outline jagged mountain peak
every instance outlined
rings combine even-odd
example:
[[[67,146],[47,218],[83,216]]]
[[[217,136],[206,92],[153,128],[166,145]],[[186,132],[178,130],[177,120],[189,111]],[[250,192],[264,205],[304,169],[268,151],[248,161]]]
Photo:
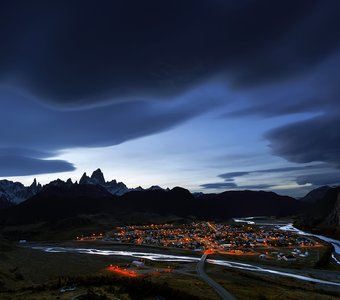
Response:
[[[22,202],[40,192],[42,188],[40,184],[37,184],[36,178],[31,185],[32,186],[25,186],[21,183],[19,182],[15,182],[7,180],[0,180],[0,197],[3,201],[7,201],[13,204],[16,204]]]
[[[32,188],[36,188],[37,186],[37,181],[35,177],[33,181],[33,182],[30,187]]]
[[[73,183],[70,177],[66,182],[60,179],[53,180],[49,183],[42,187],[40,183],[37,182],[36,178],[35,178],[30,186],[26,187],[19,182],[14,182],[6,180],[0,180],[0,196],[3,201],[8,201],[12,203],[17,204],[24,201],[46,189],[50,187],[70,188],[74,186],[78,185],[77,180]],[[92,174],[90,178],[85,171],[79,181],[79,186],[80,185],[98,185],[103,188],[110,193],[114,195],[121,196],[131,191],[141,191],[152,190],[169,191],[169,189],[164,190],[159,186],[155,185],[145,190],[141,187],[134,188],[128,188],[123,182],[119,182],[115,179],[106,182],[104,175],[100,168],[97,168]]]
[[[106,184],[105,183],[104,175],[103,174],[100,168],[99,168],[93,172],[91,176],[91,180],[95,183],[102,185]]]
[[[79,184],[89,184],[90,179],[91,178],[87,176],[86,172],[84,172],[80,180],[79,179]]]
[[[4,180],[0,180],[0,188],[4,188],[9,187],[14,185],[17,186],[24,187],[24,185],[23,184],[19,182],[15,182],[7,180],[8,179],[2,179]]]
[[[45,188],[51,186],[63,186],[67,184],[62,180],[58,178],[58,179],[52,181],[43,187]]]
[[[84,184],[91,185],[99,185],[104,188],[109,192],[112,194],[117,195],[122,195],[130,191],[132,191],[122,182],[117,182],[115,179],[107,182],[105,180],[104,175],[100,168],[99,168],[93,172],[91,176],[92,177],[87,176],[86,172],[83,174],[79,182],[79,184],[84,185]]]
[[[35,177],[32,183],[29,187],[30,190],[32,194],[36,194],[38,192],[42,190],[42,186],[41,184],[37,182],[36,178]]]
[[[111,180],[110,182],[106,182],[106,184],[117,184],[117,183],[116,179]]]

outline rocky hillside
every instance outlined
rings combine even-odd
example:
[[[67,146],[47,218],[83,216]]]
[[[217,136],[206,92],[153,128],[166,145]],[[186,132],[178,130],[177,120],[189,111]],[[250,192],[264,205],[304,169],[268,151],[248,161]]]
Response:
[[[22,202],[42,191],[42,186],[36,182],[35,178],[33,182],[30,186],[25,186],[19,182],[15,182],[7,180],[0,180],[0,208],[3,208],[9,205],[17,204]]]
[[[194,197],[188,190],[178,187],[169,190],[155,189],[128,192],[121,196],[113,195],[100,185],[86,184],[71,184],[58,182],[60,184],[51,184],[40,193],[18,205],[1,211],[0,216],[0,223],[5,224],[30,223],[45,221],[54,221],[79,216],[99,214],[121,219],[128,218],[132,215],[154,214],[160,216],[174,216],[184,218],[188,217],[193,218],[227,220],[232,217],[241,217],[257,215],[284,216],[300,213],[302,202],[286,196],[281,196],[271,192],[241,191],[232,191],[219,194],[211,194]],[[138,222],[137,218],[134,222]]]
[[[77,181],[74,184],[70,178],[65,182],[59,179],[54,180],[47,184],[43,186],[34,179],[33,183],[29,186],[25,186],[19,182],[15,182],[7,180],[0,180],[0,209],[6,208],[9,206],[18,204],[30,198],[47,189],[52,186],[74,186],[78,185]],[[98,169],[93,172],[91,176],[87,176],[85,172],[79,182],[79,185],[97,185],[103,188],[111,194],[120,196],[132,191],[143,191],[144,189],[140,187],[134,188],[129,188],[122,182],[118,182],[115,180],[105,181],[104,175],[100,169]],[[157,186],[153,186],[148,189],[153,190],[164,190]]]
[[[339,230],[340,228],[340,190],[338,190],[335,203],[333,209],[327,217],[326,220],[326,224],[337,227]]]
[[[312,203],[314,203],[324,198],[326,194],[331,188],[330,186],[321,186],[311,191],[302,198],[301,197],[301,201]]]
[[[96,169],[92,174],[91,177],[90,177],[86,175],[88,174],[84,173],[79,182],[80,185],[88,184],[93,185],[99,185],[104,188],[109,192],[114,195],[122,195],[134,189],[130,189],[122,182],[118,182],[115,180],[108,181],[106,182],[104,178],[104,175],[100,169]]]
[[[340,187],[334,187],[328,189],[324,196],[316,201],[311,205],[308,208],[296,221],[296,225],[301,228],[318,233],[334,237],[340,240]]]

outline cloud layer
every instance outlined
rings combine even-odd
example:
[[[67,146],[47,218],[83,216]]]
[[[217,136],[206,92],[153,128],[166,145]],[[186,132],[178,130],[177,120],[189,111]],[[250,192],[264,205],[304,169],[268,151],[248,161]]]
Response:
[[[333,170],[326,164],[317,164],[315,165],[307,165],[267,169],[263,169],[247,171],[231,172],[221,174],[217,176],[225,180],[224,182],[220,182],[201,184],[200,187],[207,189],[253,189],[257,190],[264,189],[276,189],[279,187],[274,184],[269,184],[263,183],[248,185],[250,184],[238,184],[234,181],[240,178],[253,175],[258,176],[265,175],[268,182],[268,176],[274,175],[278,175],[282,177],[286,176],[290,180],[295,182],[302,187],[306,185],[311,185],[313,187],[324,185],[335,185],[340,184],[340,179],[339,172]]]
[[[0,166],[1,164],[0,172],[0,176],[21,176],[39,174],[43,174],[61,172],[72,171],[76,169],[71,163],[61,160],[47,160],[31,158],[32,157],[9,155],[5,155],[0,157]]]
[[[122,2],[102,1],[98,3],[87,1],[50,2],[36,1],[3,2],[0,11],[1,26],[0,37],[3,46],[0,51],[1,79],[11,85],[22,88],[36,96],[39,100],[61,105],[78,105],[104,101],[119,102],[138,98],[142,95],[162,98],[180,93],[219,73],[223,74],[236,86],[253,86],[307,72],[314,66],[332,54],[339,45],[338,32],[340,2],[331,1],[325,5],[320,1],[244,1],[240,4],[233,1],[173,1],[165,3],[154,0],[146,3],[138,1],[126,1]]]
[[[309,117],[275,128],[269,128],[265,138],[269,141],[272,153],[294,163],[324,162],[339,169],[340,130],[339,88],[340,42],[338,31],[340,24],[340,1],[254,1],[224,1],[178,0],[165,2],[155,1],[81,1],[34,1],[4,2],[0,4],[0,96],[1,102],[0,135],[1,143],[0,148],[1,176],[67,171],[74,169],[71,163],[55,160],[59,150],[76,147],[104,147],[167,130],[217,107],[223,107],[223,117],[246,118],[253,116],[271,118],[286,115],[309,113]],[[233,178],[263,172],[259,170],[220,175],[226,180],[219,186],[233,189]],[[218,183],[209,183],[201,186],[205,188],[217,187]],[[225,91],[216,90],[217,82]]]
[[[102,147],[120,144],[125,141],[167,130],[199,114],[206,112],[210,106],[207,102],[200,100],[194,91],[169,103],[164,103],[155,101],[145,102],[132,102],[108,105],[76,110],[58,110],[48,106],[44,106],[33,100],[10,90],[0,89],[0,93],[5,97],[2,103],[4,108],[0,122],[0,133],[1,139],[0,154],[1,176],[9,176],[20,175],[20,169],[23,175],[46,173],[55,172],[70,171],[74,169],[72,164],[57,160],[46,160],[57,156],[59,150],[80,147]],[[199,94],[205,99],[205,91],[199,88]],[[192,96],[197,104],[192,108]]]
[[[317,161],[321,161],[326,162],[339,168],[340,166],[340,158],[339,154],[340,146],[340,113],[336,111],[322,116],[295,123],[270,131],[267,135],[267,137],[270,141],[270,146],[274,154],[285,158],[290,161],[300,163],[307,163]]]

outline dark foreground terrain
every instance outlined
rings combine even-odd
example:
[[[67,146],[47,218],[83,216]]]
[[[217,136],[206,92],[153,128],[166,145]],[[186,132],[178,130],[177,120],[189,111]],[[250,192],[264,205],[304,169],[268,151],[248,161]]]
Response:
[[[90,299],[204,299],[219,299],[214,290],[198,278],[196,272],[196,263],[165,262],[145,261],[145,268],[139,269],[131,266],[132,258],[120,256],[107,256],[66,253],[48,253],[26,247],[22,247],[2,240],[1,244],[0,269],[0,299],[26,299],[30,300],[49,299],[78,299],[72,297],[83,295],[79,299],[85,299],[86,294],[92,295]],[[314,284],[293,279],[238,270],[229,269],[225,267],[212,265],[206,265],[206,273],[217,282],[223,286],[238,299],[335,299],[340,297],[340,293],[333,287]],[[109,265],[118,266],[138,275],[132,276],[115,272],[110,272]],[[170,253],[200,257],[200,253],[195,253],[182,250],[175,250]],[[128,251],[151,251],[146,248],[126,246]],[[75,286],[76,290],[63,293],[59,289],[65,286]],[[99,245],[89,244],[85,247],[99,247]],[[161,250],[168,254],[170,250]],[[121,244],[119,249],[123,249]]]

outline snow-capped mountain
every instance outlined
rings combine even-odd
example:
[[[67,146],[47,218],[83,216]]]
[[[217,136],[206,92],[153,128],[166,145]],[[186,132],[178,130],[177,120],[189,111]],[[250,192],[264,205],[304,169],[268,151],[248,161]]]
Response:
[[[35,178],[33,182],[30,186],[27,187],[23,185],[23,184],[19,182],[15,182],[7,180],[0,180],[0,198],[3,202],[6,201],[11,202],[9,203],[17,204],[24,201],[40,192],[42,190],[42,186],[39,184],[37,184],[37,182]]]
[[[133,190],[134,189],[130,189],[122,182],[118,182],[115,180],[110,181],[106,182],[104,178],[104,176],[101,170],[97,169],[92,173],[91,177],[90,177],[86,175],[88,174],[84,173],[79,182],[80,185],[84,184],[99,185],[103,187],[109,192],[112,194],[117,195],[122,195],[128,192]]]
[[[119,196],[123,195],[128,192],[133,191],[154,190],[165,190],[159,186],[155,185],[147,189],[143,189],[142,187],[133,188],[129,188],[122,182],[117,182],[116,180],[106,181],[102,172],[101,169],[97,169],[92,173],[91,177],[90,177],[86,175],[88,174],[84,173],[79,182],[79,184],[86,184],[99,185],[103,187],[109,192],[114,195],[118,195]]]
[[[40,183],[38,185],[36,179],[34,179],[33,183],[27,187],[19,182],[14,182],[6,180],[0,180],[0,206],[4,208],[13,204],[17,204],[22,202],[39,193],[45,189],[51,186],[63,187],[66,186],[71,187],[78,184],[76,181],[74,184],[70,178],[66,182],[62,180],[58,179],[54,180],[47,184],[42,187]],[[102,172],[99,168],[92,173],[90,178],[85,172],[79,181],[79,185],[98,185],[104,188],[110,193],[114,195],[121,196],[129,192],[133,191],[156,190],[165,190],[158,186],[152,186],[148,189],[144,189],[140,186],[136,188],[129,188],[122,182],[117,182],[116,180],[106,181]]]

